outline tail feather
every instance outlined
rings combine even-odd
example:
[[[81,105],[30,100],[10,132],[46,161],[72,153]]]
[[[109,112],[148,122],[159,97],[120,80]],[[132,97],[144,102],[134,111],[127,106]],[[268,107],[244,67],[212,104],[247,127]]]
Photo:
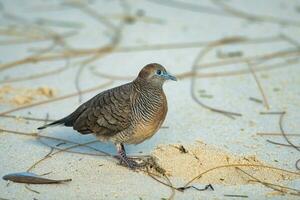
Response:
[[[49,124],[47,124],[43,126],[36,128],[39,130],[45,129],[46,128],[50,126],[54,126],[59,125],[64,123],[63,119],[59,120],[53,122]]]
[[[84,105],[88,103],[85,103],[72,113],[66,117],[61,119],[45,125],[37,128],[39,130],[41,130],[51,126],[63,125],[68,127],[73,126],[73,125],[78,117],[88,108],[86,107],[88,106]]]

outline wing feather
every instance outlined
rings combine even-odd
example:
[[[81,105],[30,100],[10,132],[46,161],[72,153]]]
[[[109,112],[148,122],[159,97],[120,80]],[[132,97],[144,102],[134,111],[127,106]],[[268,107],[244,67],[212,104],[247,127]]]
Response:
[[[84,104],[83,105],[86,109],[74,120],[73,127],[74,129],[83,134],[91,133],[95,133],[100,135],[104,135],[111,136],[123,130],[124,130],[130,126],[130,120],[131,106],[130,97],[132,93],[132,87],[131,83],[129,83],[103,92],[97,95]],[[79,106],[78,110],[83,110]]]

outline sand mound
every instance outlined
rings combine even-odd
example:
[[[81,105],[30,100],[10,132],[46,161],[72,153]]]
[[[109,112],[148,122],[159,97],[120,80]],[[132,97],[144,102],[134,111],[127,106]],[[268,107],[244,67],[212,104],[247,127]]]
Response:
[[[11,104],[19,106],[29,104],[35,101],[35,100],[42,99],[51,98],[55,95],[55,91],[52,89],[48,87],[44,86],[32,89],[24,88],[17,88],[7,85],[3,85],[5,86],[0,87],[0,102],[2,103]]]
[[[300,178],[300,175],[289,173],[284,171],[261,167],[257,166],[269,166],[256,158],[256,156],[237,156],[200,142],[198,142],[192,146],[172,145],[166,145],[157,147],[152,154],[159,166],[166,170],[166,174],[172,177],[177,177],[183,179],[184,181],[188,181],[202,173],[204,173],[202,177],[194,181],[196,182],[208,184],[209,183],[214,184],[237,185],[255,183],[255,177],[262,181],[273,183],[284,180],[290,180]],[[238,168],[232,167],[227,167],[232,164],[239,164]],[[214,169],[212,169],[219,166],[227,166]],[[258,165],[256,166],[244,166],[246,165]],[[238,170],[242,169],[244,172]],[[208,169],[209,171],[204,174]],[[250,175],[243,173],[246,172]]]

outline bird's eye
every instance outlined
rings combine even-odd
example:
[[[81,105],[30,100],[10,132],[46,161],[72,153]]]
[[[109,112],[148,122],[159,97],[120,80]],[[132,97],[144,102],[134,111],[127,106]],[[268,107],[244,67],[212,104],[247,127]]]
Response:
[[[157,70],[156,73],[159,75],[161,75],[161,70]]]

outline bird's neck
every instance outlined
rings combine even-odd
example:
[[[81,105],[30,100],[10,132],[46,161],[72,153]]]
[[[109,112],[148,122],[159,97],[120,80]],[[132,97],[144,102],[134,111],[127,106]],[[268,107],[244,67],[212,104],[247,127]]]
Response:
[[[148,81],[143,79],[138,78],[133,81],[135,87],[137,91],[141,91],[146,92],[152,91],[163,92],[163,83],[160,83]]]

